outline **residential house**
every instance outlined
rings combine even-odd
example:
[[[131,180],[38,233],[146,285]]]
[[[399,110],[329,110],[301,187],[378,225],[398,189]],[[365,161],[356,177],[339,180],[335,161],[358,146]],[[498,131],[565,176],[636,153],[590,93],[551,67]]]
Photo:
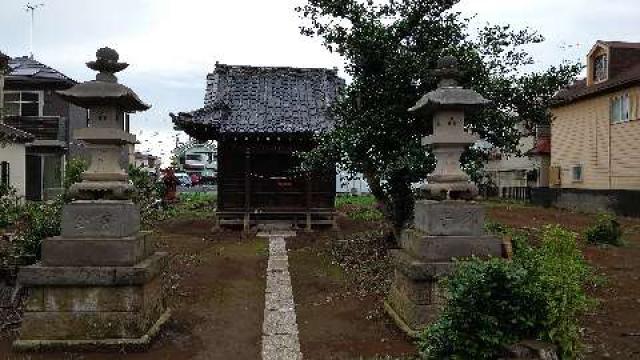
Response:
[[[16,191],[16,195],[20,198],[24,198],[25,194],[26,174],[25,168],[26,150],[26,144],[34,141],[34,136],[18,129],[0,123],[0,195],[5,189],[12,188]]]
[[[0,53],[0,122],[2,122],[3,115],[4,93],[4,79],[6,71],[8,71],[8,62],[10,59],[9,57],[1,52]]]
[[[160,158],[152,155],[139,152],[134,152],[134,161],[133,163],[135,167],[140,168],[149,173],[149,174],[158,175],[160,174],[160,170],[161,162]]]
[[[562,206],[588,211],[609,210],[624,214],[640,213],[636,208],[640,197],[640,91],[640,43],[598,41],[587,55],[587,78],[576,82],[556,95],[552,111],[554,119],[551,130],[552,138],[550,184],[553,188],[563,190],[556,193],[554,201]]]
[[[26,180],[25,168],[26,148],[25,144],[33,141],[34,137],[30,134],[9,126],[3,124],[2,119],[3,119],[4,79],[5,74],[8,68],[9,57],[0,52],[0,194],[10,187],[15,189],[17,196],[22,198],[25,194],[25,178]]]
[[[315,135],[333,129],[334,121],[329,110],[345,82],[337,76],[337,71],[329,69],[310,69],[283,67],[255,67],[217,64],[214,72],[207,77],[207,90],[204,107],[196,111],[172,115],[175,126],[199,141],[217,141],[218,185],[217,208],[216,215],[221,225],[242,224],[247,231],[251,225],[273,220],[288,221],[311,228],[312,224],[333,224],[335,212],[335,164],[327,163],[326,168],[314,173],[300,172],[295,152],[311,150],[315,145]]]
[[[490,156],[484,168],[486,174],[491,187],[496,191],[496,195],[500,197],[528,197],[528,188],[548,187],[548,176],[550,156],[550,131],[549,126],[539,125],[532,131],[520,126],[519,131],[524,135],[519,141],[516,153],[507,153],[495,150],[490,150]]]
[[[64,168],[67,157],[79,155],[82,151],[82,145],[73,141],[72,133],[75,129],[87,126],[87,111],[63,100],[55,91],[69,88],[74,85],[75,81],[56,70],[28,57],[19,57],[8,60],[8,71],[5,77],[5,84],[3,104],[4,124],[34,135],[34,141],[26,144],[26,174],[25,195],[28,200],[48,200],[63,189]]]
[[[179,170],[185,172],[190,175],[195,173],[206,182],[214,182],[217,174],[217,148],[216,143],[211,141],[206,142],[190,141],[177,147],[173,151],[174,157],[177,161],[177,166]]]

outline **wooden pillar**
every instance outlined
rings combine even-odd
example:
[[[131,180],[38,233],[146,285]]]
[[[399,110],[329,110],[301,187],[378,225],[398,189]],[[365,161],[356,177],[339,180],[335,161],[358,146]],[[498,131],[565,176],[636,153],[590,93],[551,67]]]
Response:
[[[251,180],[250,176],[251,168],[251,149],[247,146],[245,150],[245,156],[244,177],[245,175],[244,184],[244,218],[243,223],[244,231],[247,232],[250,230],[250,217],[251,195]]]
[[[311,181],[312,178],[309,173],[305,173],[305,187],[306,221],[306,231],[312,231],[311,218],[312,195],[311,193],[312,187]]]

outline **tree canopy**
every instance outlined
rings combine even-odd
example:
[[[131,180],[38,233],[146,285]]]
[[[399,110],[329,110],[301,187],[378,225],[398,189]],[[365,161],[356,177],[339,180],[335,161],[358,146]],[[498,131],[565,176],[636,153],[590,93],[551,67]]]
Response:
[[[334,131],[321,136],[318,148],[305,156],[308,165],[329,160],[336,161],[347,170],[364,174],[375,196],[383,205],[388,218],[398,230],[412,217],[414,200],[410,184],[424,178],[433,168],[434,160],[427,149],[421,146],[420,139],[431,131],[431,120],[422,118],[407,111],[421,96],[437,87],[437,80],[432,71],[442,56],[453,55],[459,60],[462,75],[459,81],[462,86],[474,89],[492,102],[490,106],[466,119],[469,128],[498,148],[513,151],[522,135],[515,124],[523,123],[531,130],[535,125],[551,121],[548,106],[554,93],[572,81],[582,68],[578,63],[565,63],[537,72],[525,72],[535,61],[527,51],[527,46],[544,41],[543,35],[529,29],[514,29],[508,25],[488,25],[472,33],[469,20],[453,9],[460,0],[365,0],[308,0],[307,4],[296,9],[302,19],[301,34],[321,38],[325,48],[344,57],[346,71],[353,79],[333,108],[337,123]],[[463,156],[469,162],[481,155],[475,150]]]

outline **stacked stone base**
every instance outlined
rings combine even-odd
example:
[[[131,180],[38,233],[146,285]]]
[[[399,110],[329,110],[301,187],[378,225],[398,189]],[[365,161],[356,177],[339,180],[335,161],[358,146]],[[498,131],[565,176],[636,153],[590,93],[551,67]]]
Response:
[[[21,285],[30,289],[30,296],[27,302],[19,339],[14,342],[14,349],[21,351],[75,350],[108,351],[114,350],[141,351],[147,349],[152,339],[169,316],[164,300],[161,278],[162,272],[166,265],[167,253],[153,253],[153,245],[148,234],[139,232],[139,222],[135,217],[131,220],[134,205],[127,201],[106,203],[102,212],[87,211],[88,202],[69,204],[64,211],[62,236],[44,240],[41,263],[19,269],[18,281]]]
[[[384,308],[401,329],[413,337],[437,318],[444,303],[444,297],[437,282],[452,273],[455,264],[454,260],[474,256],[483,258],[502,255],[502,242],[497,238],[485,235],[483,229],[484,215],[482,206],[473,203],[453,201],[438,202],[434,201],[421,201],[416,204],[414,229],[405,230],[401,237],[401,250],[393,250],[391,254],[395,269],[393,283]]]

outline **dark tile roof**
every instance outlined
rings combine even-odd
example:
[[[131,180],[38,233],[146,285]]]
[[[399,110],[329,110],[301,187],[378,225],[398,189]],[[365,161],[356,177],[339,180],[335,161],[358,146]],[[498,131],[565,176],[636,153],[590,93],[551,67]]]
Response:
[[[559,106],[573,102],[582,99],[614,91],[638,84],[640,84],[640,64],[637,65],[623,72],[618,73],[602,83],[594,84],[588,87],[586,79],[582,79],[577,81],[568,87],[558,92],[553,99],[553,106]]]
[[[636,42],[632,42],[612,41],[598,41],[597,43],[606,45],[607,46],[617,48],[638,49],[640,49],[640,43]]]
[[[36,138],[31,134],[10,126],[0,123],[0,139],[7,141],[15,142],[20,143],[27,143],[32,141]]]
[[[10,59],[8,65],[9,69],[6,77],[7,87],[12,83],[32,83],[53,84],[71,86],[77,83],[72,79],[58,71],[31,58],[24,56]]]
[[[609,60],[609,78],[605,81],[587,86],[587,79],[578,80],[566,88],[559,91],[552,100],[552,106],[560,106],[574,102],[583,99],[619,90],[633,85],[640,84],[640,43],[636,43],[613,41],[598,41],[595,46],[604,46],[609,47],[611,57]]]
[[[191,112],[171,115],[177,127],[190,133],[195,128],[205,128],[214,135],[240,133],[248,134],[257,133],[313,133],[326,131],[333,127],[333,119],[329,111],[340,90],[344,85],[344,80],[338,77],[336,70],[303,68],[236,66],[217,64],[214,72],[208,75],[204,108]]]

